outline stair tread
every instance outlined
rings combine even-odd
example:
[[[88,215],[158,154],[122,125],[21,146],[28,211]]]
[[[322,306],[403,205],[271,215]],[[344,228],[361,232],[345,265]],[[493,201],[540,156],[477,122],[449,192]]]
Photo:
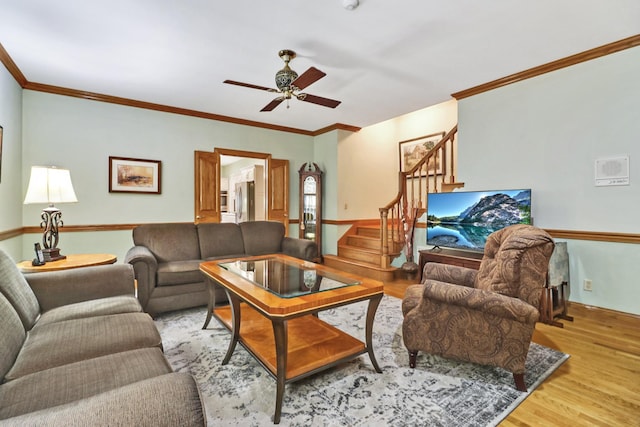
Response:
[[[364,252],[372,254],[376,254],[380,255],[380,251],[379,248],[373,249],[364,247],[345,244],[340,244],[339,246],[338,244],[338,249],[342,248],[344,249]],[[399,251],[395,252],[391,252],[394,253],[398,254],[401,252]]]
[[[336,255],[326,254],[322,256],[326,259],[328,258],[339,261],[347,262],[351,264],[357,265],[382,271],[395,271],[398,269],[395,267],[389,267],[385,268],[380,266],[376,264],[370,263],[364,261],[354,260],[342,257]]]

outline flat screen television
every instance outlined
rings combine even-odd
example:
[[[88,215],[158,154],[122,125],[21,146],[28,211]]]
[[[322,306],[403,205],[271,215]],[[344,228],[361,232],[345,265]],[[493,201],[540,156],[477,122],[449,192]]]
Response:
[[[440,193],[428,193],[427,198],[427,244],[436,247],[461,249],[482,252],[488,236],[493,232],[513,224],[531,224],[531,189],[526,189],[508,190],[475,191]]]

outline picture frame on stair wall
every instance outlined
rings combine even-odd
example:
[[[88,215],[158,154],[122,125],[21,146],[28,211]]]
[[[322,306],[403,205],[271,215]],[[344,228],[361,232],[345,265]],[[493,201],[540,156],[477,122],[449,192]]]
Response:
[[[399,151],[400,171],[405,172],[409,171],[445,136],[445,132],[439,132],[399,142]],[[429,175],[441,175],[443,172],[443,163],[440,158],[442,154],[439,154],[429,162],[427,169]],[[420,173],[425,176],[425,170]]]

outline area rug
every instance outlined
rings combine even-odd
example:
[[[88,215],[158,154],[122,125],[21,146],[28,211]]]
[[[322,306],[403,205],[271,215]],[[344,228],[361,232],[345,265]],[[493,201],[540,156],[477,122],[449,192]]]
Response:
[[[376,313],[373,340],[375,355],[383,373],[375,373],[367,354],[356,359],[286,386],[280,426],[495,426],[529,395],[515,390],[512,374],[501,369],[450,360],[422,353],[418,356],[416,369],[409,368],[407,352],[402,341],[402,323],[401,300],[385,295]],[[175,371],[191,373],[200,386],[210,425],[271,426],[275,405],[276,381],[239,344],[226,367],[221,365],[231,334],[214,319],[206,330],[201,329],[206,316],[205,307],[160,315],[156,320],[163,342],[165,354]],[[563,353],[532,343],[527,359],[525,379],[529,394],[570,356]],[[320,312],[320,318],[364,341],[366,302]]]

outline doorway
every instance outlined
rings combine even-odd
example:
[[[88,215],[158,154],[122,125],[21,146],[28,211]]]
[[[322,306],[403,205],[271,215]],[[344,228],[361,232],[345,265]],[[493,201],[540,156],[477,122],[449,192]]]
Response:
[[[279,221],[285,223],[285,229],[288,229],[289,209],[289,160],[273,159],[269,153],[252,152],[220,148],[216,148],[213,152],[195,151],[195,222],[222,222],[224,213],[225,222],[237,222],[236,216],[238,205],[235,179],[239,177],[240,182],[246,182],[253,181],[255,186],[256,178],[263,180],[258,185],[258,194],[254,196],[256,206],[265,213],[254,213],[254,218]],[[226,205],[223,190],[223,184],[226,189]],[[222,159],[226,163],[223,172]],[[233,183],[233,197],[230,193]],[[233,176],[234,182],[228,181]],[[233,221],[231,214],[233,210]],[[226,182],[222,178],[227,178]]]

